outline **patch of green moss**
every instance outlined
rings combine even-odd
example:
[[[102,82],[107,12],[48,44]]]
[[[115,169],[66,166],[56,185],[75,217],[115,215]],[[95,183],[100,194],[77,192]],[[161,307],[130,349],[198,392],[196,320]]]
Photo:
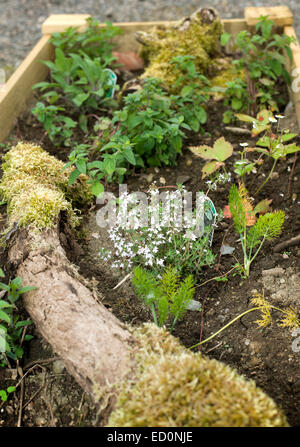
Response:
[[[177,79],[171,64],[171,60],[176,56],[180,56],[189,55],[194,56],[196,69],[204,75],[209,76],[218,67],[215,59],[219,53],[220,45],[220,37],[223,31],[223,26],[221,20],[217,19],[211,24],[202,24],[200,15],[195,15],[187,28],[178,23],[178,25],[160,26],[155,28],[151,34],[144,37],[144,44],[140,54],[148,64],[142,77],[156,77],[162,80],[166,85],[171,87]]]
[[[78,223],[78,218],[72,208],[72,203],[82,203],[90,201],[92,195],[86,182],[86,179],[82,177],[76,185],[70,187],[68,184],[70,169],[63,171],[64,163],[51,156],[39,146],[32,144],[20,142],[9,151],[4,157],[4,162],[2,166],[3,174],[0,184],[0,193],[7,202],[9,225],[17,221],[20,227],[24,227],[29,226],[40,230],[54,226],[61,211],[67,211],[70,223],[73,227]]]
[[[138,367],[137,377],[122,384],[116,407],[109,419],[107,426],[114,427],[141,427],[145,426],[160,427],[274,427],[288,426],[287,420],[282,412],[270,398],[252,381],[247,380],[230,367],[216,360],[210,359],[200,354],[188,351],[173,337],[167,331],[152,324],[147,324],[142,327],[134,330],[133,335],[139,342],[140,348],[137,355]]]

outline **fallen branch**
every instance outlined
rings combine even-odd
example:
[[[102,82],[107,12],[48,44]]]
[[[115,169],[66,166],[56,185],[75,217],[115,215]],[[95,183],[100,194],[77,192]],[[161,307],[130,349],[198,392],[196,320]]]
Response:
[[[274,252],[278,252],[281,251],[281,250],[291,246],[296,245],[300,243],[300,234],[288,240],[276,245],[273,249]]]

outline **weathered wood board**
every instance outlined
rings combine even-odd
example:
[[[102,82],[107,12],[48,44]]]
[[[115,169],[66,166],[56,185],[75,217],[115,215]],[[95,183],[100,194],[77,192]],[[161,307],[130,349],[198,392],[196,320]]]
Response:
[[[244,15],[248,26],[252,26],[256,24],[260,16],[268,16],[268,18],[274,21],[278,26],[282,26],[293,25],[294,21],[293,14],[288,6],[276,6],[274,7],[246,7],[244,11]]]

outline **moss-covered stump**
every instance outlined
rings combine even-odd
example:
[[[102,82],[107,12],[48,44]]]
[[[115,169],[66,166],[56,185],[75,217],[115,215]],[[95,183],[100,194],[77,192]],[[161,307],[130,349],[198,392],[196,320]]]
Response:
[[[64,170],[64,163],[51,156],[40,147],[36,145],[27,143],[19,143],[4,156],[4,162],[2,166],[3,174],[0,185],[0,193],[8,204],[9,225],[17,222],[19,227],[41,229],[54,227],[61,211],[67,211],[70,225],[75,226],[78,222],[78,218],[71,205],[78,205],[91,201],[92,195],[86,182],[86,178],[82,174],[74,186],[68,185],[71,168]]]
[[[101,297],[91,290],[68,259],[59,239],[59,216],[61,211],[67,211],[71,221],[75,224],[77,219],[70,202],[74,197],[89,200],[90,196],[84,180],[70,189],[67,181],[68,175],[62,171],[63,165],[37,146],[20,143],[6,155],[0,189],[8,203],[9,225],[17,223],[19,229],[8,240],[9,260],[25,284],[38,287],[24,295],[24,304],[37,329],[52,346],[55,352],[60,355],[67,369],[98,404],[105,424],[112,426],[172,426],[176,427],[205,426],[213,427],[218,426],[287,426],[285,417],[272,400],[257,387],[253,381],[247,381],[230,368],[219,362],[188,351],[164,329],[148,324],[140,328],[126,327],[100,303]]]
[[[216,11],[212,9],[203,8],[197,11],[192,15],[175,24],[155,27],[152,32],[147,33],[143,32],[138,32],[136,36],[138,41],[143,45],[140,54],[145,61],[147,65],[141,78],[156,77],[160,79],[171,89],[176,81],[176,75],[172,66],[171,61],[174,57],[188,55],[193,56],[196,69],[201,73],[211,78],[218,73],[220,66],[220,37],[223,31],[223,25]],[[224,69],[228,69],[228,64],[223,61],[222,64]]]
[[[162,427],[271,427],[288,426],[285,416],[277,407],[273,400],[257,387],[254,381],[248,381],[231,368],[220,362],[186,350],[178,341],[165,330],[158,328],[153,324],[147,324],[142,327],[134,330],[133,335],[139,342],[140,348],[136,355],[137,363],[137,373],[135,379],[122,384],[116,408],[111,415],[108,422],[109,426],[141,427],[145,426]]]

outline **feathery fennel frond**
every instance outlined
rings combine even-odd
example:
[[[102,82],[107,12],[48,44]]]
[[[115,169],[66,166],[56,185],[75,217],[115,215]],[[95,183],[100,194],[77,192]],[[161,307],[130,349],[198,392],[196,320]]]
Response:
[[[153,273],[143,269],[140,267],[135,267],[133,270],[133,275],[132,282],[136,293],[139,298],[144,300],[147,305],[151,304],[155,299],[155,292],[157,285],[157,280]]]
[[[151,309],[155,323],[160,326],[164,325],[167,321],[169,315],[173,315],[173,321],[170,332],[178,320],[182,319],[187,310],[188,305],[194,295],[193,278],[191,274],[181,282],[178,274],[175,268],[169,267],[166,268],[160,280],[154,276],[154,274],[136,266],[133,272],[134,273],[132,281],[133,285],[138,297],[144,301]]]
[[[182,283],[175,294],[173,296],[172,301],[170,305],[170,312],[177,320],[181,320],[185,314],[189,303],[193,299],[195,289],[194,288],[193,276],[189,275]]]
[[[253,208],[252,201],[249,196],[248,192],[243,184],[239,184],[239,189],[236,185],[232,185],[229,195],[229,207],[233,220],[235,229],[240,236],[244,259],[243,267],[246,277],[249,277],[250,266],[262,247],[263,243],[267,240],[269,241],[279,236],[282,230],[285,218],[284,212],[280,210],[266,213],[267,214],[261,215],[256,221],[255,210]],[[257,248],[253,250],[256,246]]]

